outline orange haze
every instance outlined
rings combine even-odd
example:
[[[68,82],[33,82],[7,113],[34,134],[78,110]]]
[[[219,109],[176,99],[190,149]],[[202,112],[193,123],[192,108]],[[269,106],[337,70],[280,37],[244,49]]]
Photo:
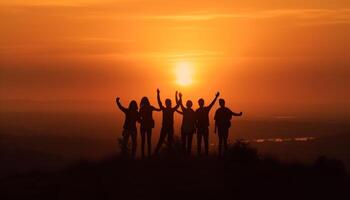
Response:
[[[218,89],[234,111],[245,111],[248,116],[348,116],[350,112],[350,1],[300,0],[275,1],[241,0],[237,1],[187,0],[168,1],[156,0],[14,0],[0,3],[0,107],[2,111],[75,110],[102,111],[113,110],[114,97],[119,95],[124,103],[133,98],[138,100],[145,95],[151,97],[154,104],[156,87],[161,88],[163,97],[173,97],[175,90],[182,90],[185,99],[190,98],[196,101],[200,97],[205,97],[208,103]],[[189,62],[193,68],[191,85],[177,84],[174,69],[180,62]]]

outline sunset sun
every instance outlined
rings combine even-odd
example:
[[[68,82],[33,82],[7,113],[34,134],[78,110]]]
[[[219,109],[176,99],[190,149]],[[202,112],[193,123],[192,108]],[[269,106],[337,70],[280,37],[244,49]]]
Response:
[[[175,69],[176,83],[179,85],[184,86],[188,86],[192,84],[193,82],[193,72],[194,68],[193,63],[184,61],[180,61],[182,62],[177,62],[175,65]]]

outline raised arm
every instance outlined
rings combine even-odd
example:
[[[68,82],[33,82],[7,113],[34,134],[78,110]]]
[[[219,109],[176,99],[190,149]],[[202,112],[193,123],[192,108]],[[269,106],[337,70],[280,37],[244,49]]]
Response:
[[[175,95],[175,99],[176,103],[179,102],[178,93],[178,91],[176,91]],[[181,94],[181,93],[180,92],[180,94]]]
[[[180,99],[177,99],[178,91],[176,91],[175,96],[176,101],[176,105],[173,109],[176,111],[179,107],[180,105],[180,101],[182,101],[182,96],[181,94]]]
[[[119,96],[118,98],[117,96],[116,101],[117,105],[120,110],[125,113],[126,111],[127,113],[127,109],[121,105],[120,100]]]
[[[185,109],[185,107],[183,105],[182,97],[182,93],[179,93],[179,95],[180,99],[178,100],[176,101],[178,101],[180,106],[181,106],[182,111],[186,110]]]
[[[213,107],[218,98],[220,94],[218,91],[215,96],[215,97],[211,103],[208,107],[210,109]]]
[[[160,110],[164,109],[163,105],[162,104],[160,97],[160,91],[161,90],[157,89],[157,98],[158,104],[160,108]]]

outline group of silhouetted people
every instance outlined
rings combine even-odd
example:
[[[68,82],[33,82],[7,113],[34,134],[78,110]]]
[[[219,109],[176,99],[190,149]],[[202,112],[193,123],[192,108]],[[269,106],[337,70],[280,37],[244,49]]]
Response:
[[[151,144],[152,130],[155,126],[155,122],[153,118],[153,111],[162,111],[162,125],[160,133],[159,140],[155,149],[154,155],[158,154],[163,144],[167,141],[167,145],[171,148],[173,147],[174,139],[174,113],[177,112],[183,115],[181,130],[181,140],[183,152],[186,155],[191,155],[193,134],[197,133],[197,151],[198,155],[202,155],[202,139],[204,143],[204,149],[205,155],[209,155],[209,112],[217,100],[220,94],[218,92],[212,102],[207,106],[202,98],[198,100],[199,107],[196,111],[192,109],[193,102],[189,99],[184,107],[182,100],[182,94],[177,92],[175,94],[176,105],[172,107],[172,103],[171,99],[166,99],[164,107],[160,97],[160,90],[157,88],[157,100],[159,105],[159,109],[151,105],[148,98],[144,96],[141,100],[139,109],[136,100],[131,101],[128,108],[122,107],[119,96],[116,101],[119,108],[125,115],[125,119],[123,127],[123,138],[124,144],[128,144],[130,136],[132,141],[131,151],[132,157],[136,157],[137,139],[137,130],[136,123],[140,122],[141,142],[141,154],[143,158],[145,155],[145,144],[147,140],[147,150],[148,156],[151,156],[152,145]],[[225,106],[225,100],[220,98],[219,102],[220,108],[216,111],[214,119],[215,121],[215,131],[218,135],[219,142],[218,149],[219,156],[222,156],[226,152],[228,143],[229,129],[231,126],[231,122],[232,116],[241,116],[243,112],[237,113],[233,112]]]

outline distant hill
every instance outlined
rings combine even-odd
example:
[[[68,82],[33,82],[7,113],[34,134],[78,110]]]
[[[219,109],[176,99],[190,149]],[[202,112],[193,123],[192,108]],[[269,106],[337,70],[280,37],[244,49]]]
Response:
[[[98,160],[117,152],[117,141],[100,138],[95,138],[71,136],[43,135],[18,135],[0,134],[0,178],[8,175],[8,174],[29,172],[35,170],[48,171],[60,169],[71,165],[80,160]]]

